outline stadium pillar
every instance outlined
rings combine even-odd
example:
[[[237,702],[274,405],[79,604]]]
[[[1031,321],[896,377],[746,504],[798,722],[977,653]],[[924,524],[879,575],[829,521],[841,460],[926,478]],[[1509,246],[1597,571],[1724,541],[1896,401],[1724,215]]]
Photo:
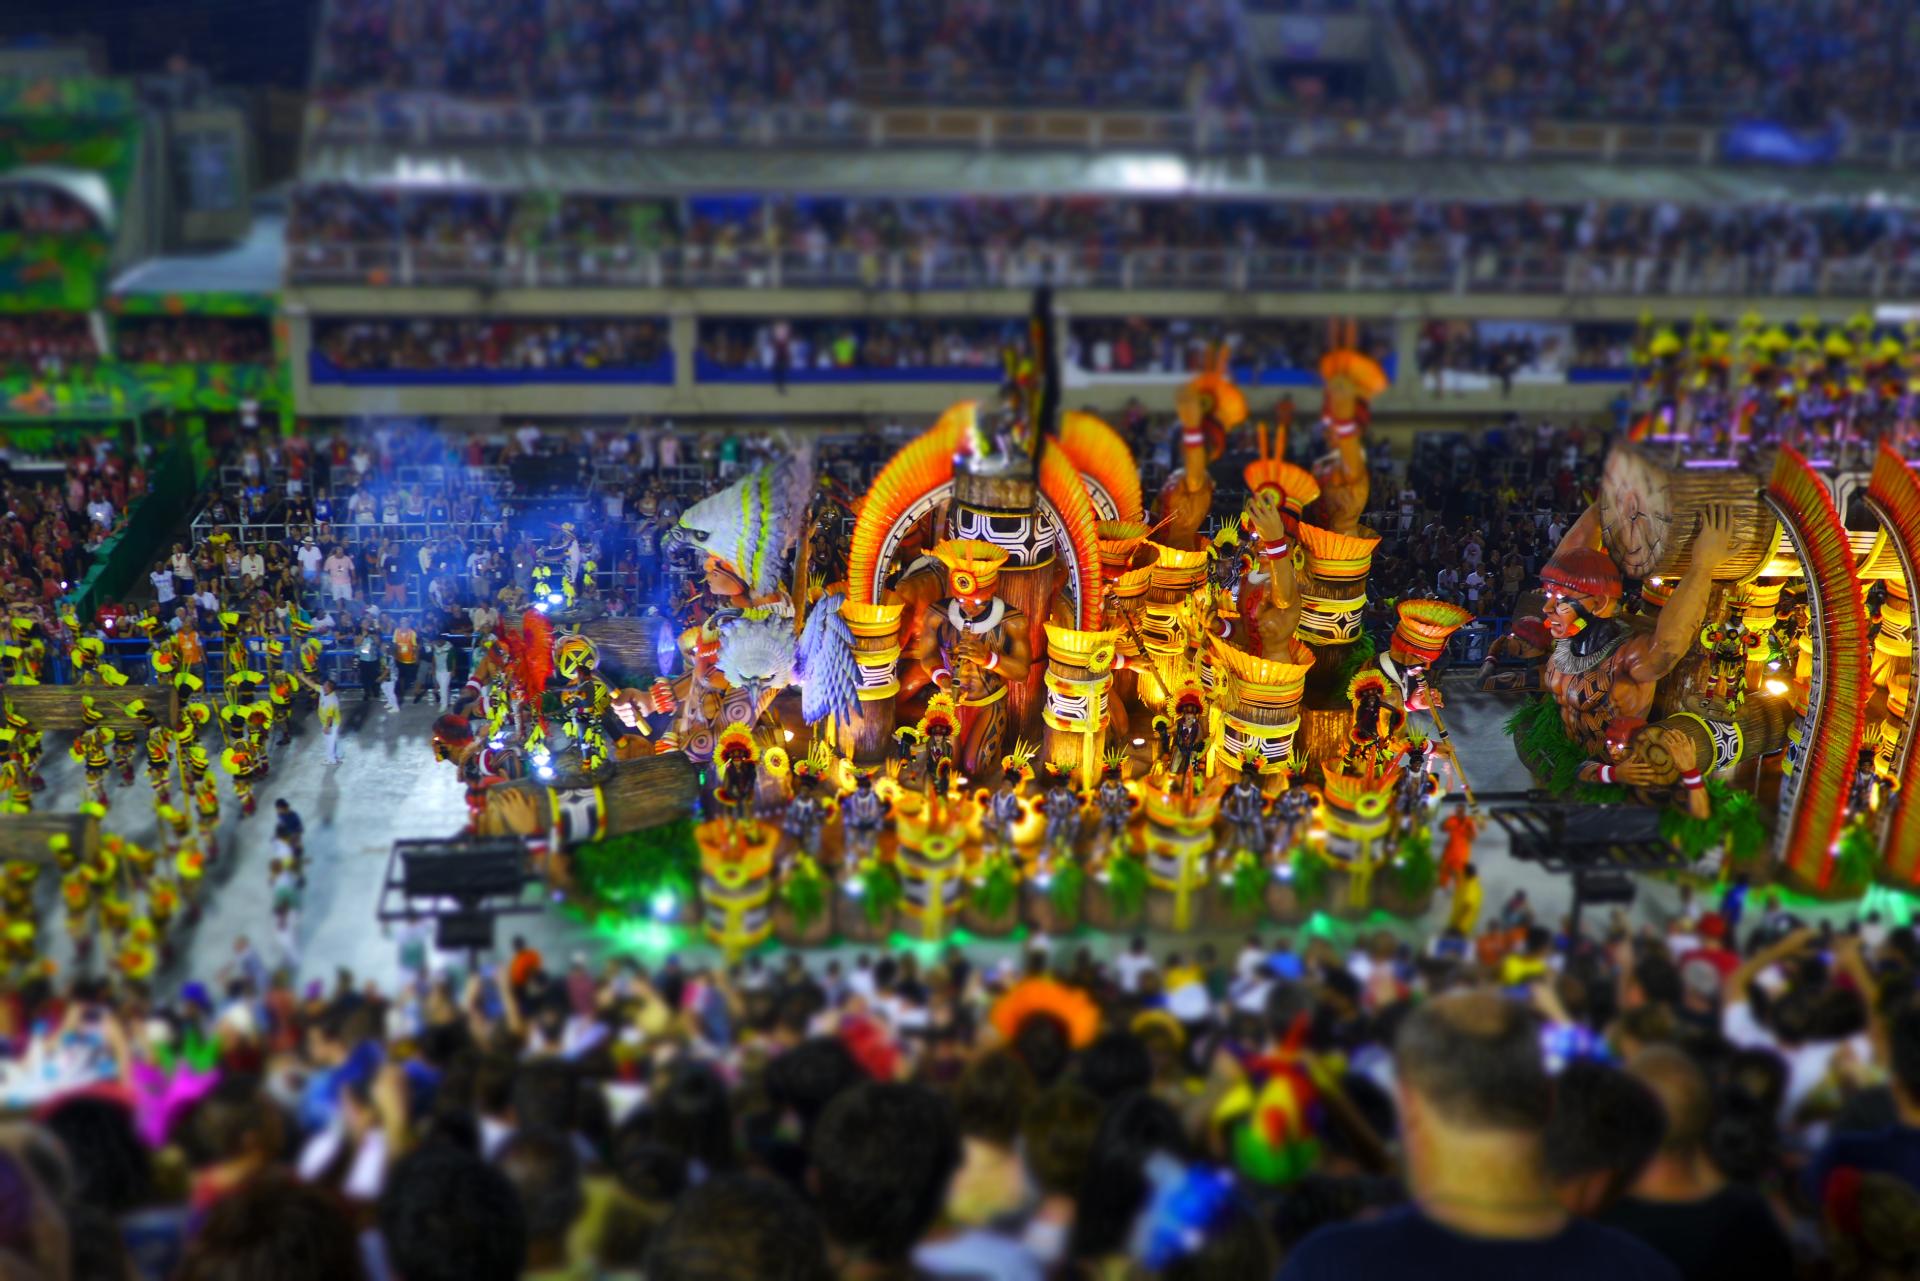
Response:
[[[674,386],[677,391],[690,392],[695,391],[694,359],[698,341],[698,320],[692,312],[673,312],[669,318],[669,337],[674,366]]]
[[[1394,386],[1414,393],[1419,390],[1420,378],[1418,363],[1421,317],[1410,313],[1402,313],[1395,316],[1393,324]]]

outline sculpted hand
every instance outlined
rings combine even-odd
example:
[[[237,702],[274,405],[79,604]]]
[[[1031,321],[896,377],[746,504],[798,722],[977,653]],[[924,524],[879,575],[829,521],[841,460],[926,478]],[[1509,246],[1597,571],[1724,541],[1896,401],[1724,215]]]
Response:
[[[1692,739],[1682,731],[1675,729],[1664,731],[1661,740],[1679,771],[1684,774],[1694,770],[1698,762],[1697,749]]]
[[[1663,771],[1648,761],[1636,758],[1624,761],[1615,768],[1615,776],[1618,781],[1631,787],[1647,787],[1656,785],[1663,781]]]
[[[1703,511],[1691,551],[1693,568],[1710,573],[1725,563],[1731,552],[1733,536],[1732,511],[1726,504],[1712,504]]]

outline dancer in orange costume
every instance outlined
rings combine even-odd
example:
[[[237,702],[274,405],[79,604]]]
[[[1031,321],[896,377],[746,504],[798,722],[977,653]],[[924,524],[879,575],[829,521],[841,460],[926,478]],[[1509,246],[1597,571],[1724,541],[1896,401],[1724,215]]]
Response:
[[[1439,883],[1442,888],[1449,887],[1462,876],[1470,860],[1473,842],[1481,826],[1481,821],[1470,814],[1465,805],[1459,805],[1441,825],[1447,834],[1447,841],[1440,860]]]

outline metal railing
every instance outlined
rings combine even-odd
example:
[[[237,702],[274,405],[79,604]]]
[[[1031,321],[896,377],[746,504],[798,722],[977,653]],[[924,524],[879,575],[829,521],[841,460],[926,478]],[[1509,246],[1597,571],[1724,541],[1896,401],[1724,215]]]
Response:
[[[436,93],[389,92],[319,96],[309,104],[305,135],[309,143],[382,143],[408,145],[862,147],[945,147],[1158,150],[1400,158],[1569,159],[1603,162],[1711,163],[1723,154],[1725,131],[1715,124],[1550,120],[1522,124],[1463,116],[1311,117],[1259,112],[1101,110],[1079,107],[841,103],[819,108],[787,106],[710,110],[682,105],[651,111],[611,102],[534,103],[463,98]],[[1900,170],[1920,161],[1920,130],[1850,130],[1836,149],[1838,163]]]
[[[650,251],[623,245],[530,248],[501,244],[452,247],[398,240],[354,243],[290,242],[286,262],[288,279],[295,284],[387,286],[479,286],[495,288],[851,288],[896,290],[1029,289],[1041,283],[1076,289],[1199,289],[1235,292],[1394,292],[1666,297],[1703,295],[1877,298],[1914,296],[1920,289],[1920,264],[1871,255],[1814,260],[1731,255],[1673,258],[1638,255],[1537,254],[1453,256],[1440,252],[1357,254],[1222,249],[1109,251],[1081,249],[982,251],[815,252],[687,247]]]

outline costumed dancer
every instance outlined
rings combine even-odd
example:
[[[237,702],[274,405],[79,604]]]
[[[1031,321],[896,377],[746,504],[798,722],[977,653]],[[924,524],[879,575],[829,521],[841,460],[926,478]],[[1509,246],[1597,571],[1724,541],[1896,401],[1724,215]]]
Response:
[[[872,773],[866,771],[856,772],[854,790],[843,799],[840,806],[846,858],[855,862],[872,857],[876,851],[880,834],[886,817],[891,809],[891,804],[874,790]]]
[[[716,798],[728,811],[734,822],[736,834],[746,839],[756,828],[754,809],[757,781],[758,752],[750,728],[739,722],[733,722],[723,730],[716,744],[720,763],[720,785],[716,791]]]
[[[1267,805],[1261,786],[1261,762],[1256,756],[1242,762],[1242,777],[1227,789],[1221,801],[1219,813],[1229,829],[1226,849],[1230,852],[1246,851],[1258,854],[1267,848],[1265,817]]]
[[[1204,695],[1199,686],[1190,684],[1182,688],[1175,697],[1173,715],[1156,717],[1153,723],[1160,745],[1162,761],[1170,778],[1182,781],[1191,796],[1192,774],[1201,764],[1207,744],[1206,709]]]
[[[1002,780],[990,793],[983,792],[979,798],[984,810],[985,826],[990,848],[999,855],[1010,857],[1016,852],[1016,833],[1026,811],[1020,797],[1021,788],[1034,777],[1031,765],[1016,752],[1002,759]]]
[[[782,818],[782,830],[793,842],[796,851],[817,861],[820,854],[822,832],[831,811],[831,804],[819,796],[821,778],[819,769],[812,760],[802,760],[794,765],[792,771],[794,794]]]
[[[1389,700],[1390,685],[1384,675],[1376,671],[1362,671],[1351,683],[1347,692],[1352,711],[1347,745],[1342,754],[1342,764],[1351,771],[1371,772],[1381,769],[1392,752],[1392,742],[1405,723],[1405,713]]]
[[[1402,832],[1408,833],[1426,825],[1430,805],[1439,785],[1432,772],[1434,754],[1432,740],[1422,739],[1408,744],[1402,756],[1402,773],[1396,785],[1395,805]]]
[[[1125,783],[1124,758],[1110,752],[1104,767],[1102,780],[1093,797],[1097,818],[1098,853],[1103,857],[1126,853],[1128,849],[1128,835],[1133,813],[1139,803]]]
[[[1048,785],[1040,806],[1045,820],[1043,842],[1049,852],[1060,857],[1070,856],[1080,833],[1082,798],[1072,786],[1070,773],[1049,767],[1047,773]]]

